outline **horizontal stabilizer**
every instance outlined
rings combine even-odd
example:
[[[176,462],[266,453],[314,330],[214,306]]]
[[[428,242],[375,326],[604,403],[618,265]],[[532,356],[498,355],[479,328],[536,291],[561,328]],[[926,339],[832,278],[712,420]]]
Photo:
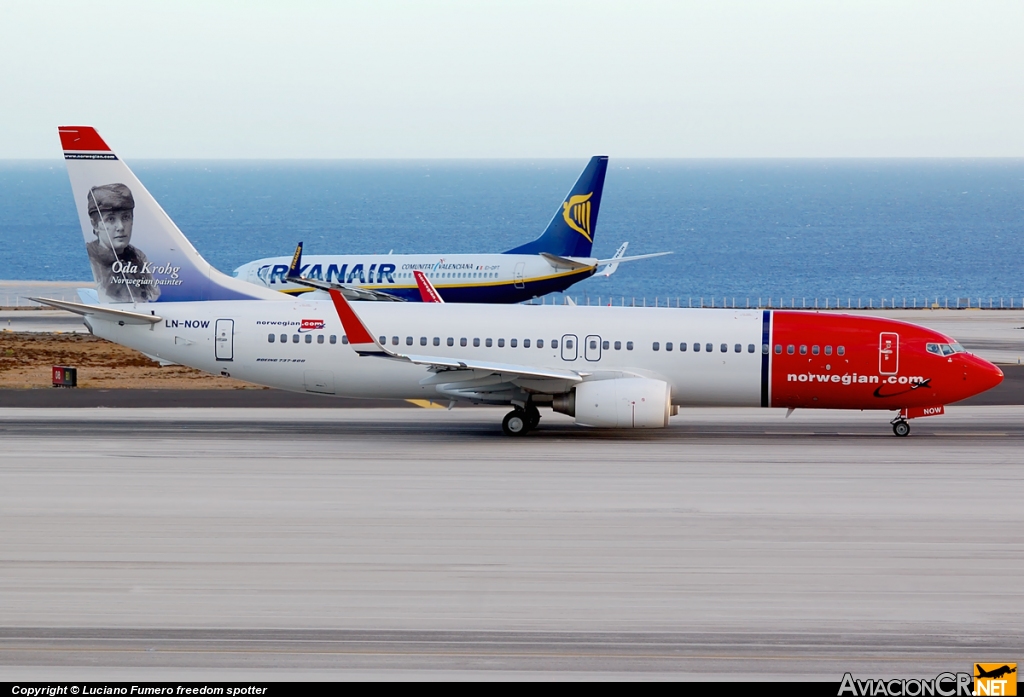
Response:
[[[28,299],[53,307],[84,316],[94,316],[109,321],[118,321],[127,324],[156,324],[163,320],[161,316],[150,315],[98,305],[90,305],[59,300],[53,300],[33,297]]]
[[[557,268],[580,269],[587,268],[591,268],[597,264],[586,263],[544,252],[540,252],[540,256]]]
[[[619,263],[638,260],[659,257],[675,253],[671,251],[664,252],[654,253],[616,258],[598,260],[596,264]]]

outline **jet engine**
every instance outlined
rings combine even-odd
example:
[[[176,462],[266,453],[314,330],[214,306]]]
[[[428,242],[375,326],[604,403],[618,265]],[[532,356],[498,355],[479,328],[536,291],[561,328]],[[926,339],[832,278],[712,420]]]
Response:
[[[571,392],[553,397],[552,407],[554,411],[574,416],[578,425],[607,428],[661,428],[667,426],[671,410],[671,387],[664,381],[645,378],[618,378],[582,382]]]

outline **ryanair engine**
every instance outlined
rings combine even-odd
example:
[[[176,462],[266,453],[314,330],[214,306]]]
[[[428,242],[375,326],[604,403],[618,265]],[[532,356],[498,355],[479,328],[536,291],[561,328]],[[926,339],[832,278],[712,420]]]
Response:
[[[554,411],[574,416],[577,424],[586,426],[606,428],[661,428],[667,426],[672,411],[670,386],[664,381],[645,378],[619,378],[616,379],[588,381],[578,384],[574,391],[554,398],[552,405]]]

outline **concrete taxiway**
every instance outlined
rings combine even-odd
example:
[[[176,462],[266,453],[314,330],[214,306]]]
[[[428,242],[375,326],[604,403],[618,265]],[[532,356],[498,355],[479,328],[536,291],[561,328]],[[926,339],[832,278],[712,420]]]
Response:
[[[667,430],[609,433],[574,427],[568,418],[546,414],[541,430],[518,440],[500,435],[501,410],[0,409],[0,679],[283,678],[310,677],[684,677],[746,679],[917,676],[969,669],[972,661],[1019,661],[1024,652],[1024,463],[1024,407],[952,407],[946,416],[914,421],[910,438],[892,437],[886,414],[760,410],[684,410]]]

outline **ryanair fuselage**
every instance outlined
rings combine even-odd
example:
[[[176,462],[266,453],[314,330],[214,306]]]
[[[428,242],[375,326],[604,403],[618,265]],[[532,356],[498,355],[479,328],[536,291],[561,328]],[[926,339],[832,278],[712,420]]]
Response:
[[[597,272],[599,259],[590,257],[546,258],[537,254],[502,254],[404,255],[312,255],[303,257],[299,272],[304,277],[330,283],[354,285],[391,294],[407,300],[419,301],[420,297],[413,271],[422,271],[448,303],[515,303],[563,290]],[[235,270],[234,277],[274,290],[295,294],[309,291],[308,287],[287,281],[290,257],[278,257],[248,263]]]

